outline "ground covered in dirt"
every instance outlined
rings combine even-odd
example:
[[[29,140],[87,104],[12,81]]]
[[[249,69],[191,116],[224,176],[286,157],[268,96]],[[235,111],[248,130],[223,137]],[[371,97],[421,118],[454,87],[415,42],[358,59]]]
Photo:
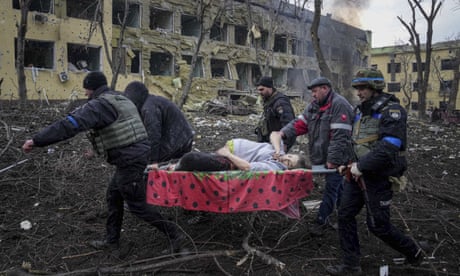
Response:
[[[103,237],[106,217],[105,190],[113,169],[100,158],[86,159],[83,154],[89,146],[83,133],[70,140],[48,147],[34,150],[31,154],[22,154],[21,149],[24,140],[44,126],[64,116],[65,105],[57,104],[50,106],[36,104],[21,109],[10,103],[1,103],[0,111],[0,274],[21,275],[31,274],[78,275],[325,275],[325,266],[340,262],[340,252],[336,232],[331,228],[324,237],[310,237],[309,232],[316,211],[304,209],[300,220],[288,219],[277,213],[261,212],[254,214],[243,213],[228,215],[210,213],[206,222],[188,225],[188,220],[196,214],[178,208],[160,209],[187,234],[188,255],[165,255],[160,252],[167,248],[167,241],[161,233],[126,212],[123,227],[120,252],[97,251],[87,245],[89,241]],[[392,221],[412,237],[429,245],[424,263],[418,268],[397,264],[399,255],[366,231],[364,216],[358,217],[363,258],[362,265],[366,275],[378,275],[380,268],[387,264],[391,275],[460,275],[460,196],[459,179],[460,148],[458,127],[437,126],[425,121],[410,120],[408,153],[410,165],[407,175],[411,183],[406,190],[395,195],[392,210]],[[194,112],[187,114],[197,133],[195,150],[210,151],[222,146],[227,139],[238,137],[255,139],[253,131],[257,116],[223,116]],[[315,190],[306,200],[319,200],[321,193],[321,179],[315,177]],[[246,240],[249,247],[265,254],[249,253],[242,246]],[[293,151],[306,148],[301,138],[299,144]]]

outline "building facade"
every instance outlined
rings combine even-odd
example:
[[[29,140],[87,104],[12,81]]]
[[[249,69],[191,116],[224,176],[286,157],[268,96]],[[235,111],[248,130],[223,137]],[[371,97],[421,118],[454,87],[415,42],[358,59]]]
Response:
[[[178,98],[189,75],[194,75],[189,96],[190,102],[199,102],[215,97],[219,91],[232,90],[252,92],[257,79],[262,75],[271,75],[277,87],[291,95],[304,95],[308,82],[320,75],[310,35],[313,13],[282,1],[251,1],[249,7],[246,1],[182,1],[176,0],[162,1],[156,0],[128,1],[128,10],[125,22],[126,29],[121,28],[125,12],[125,0],[82,0],[78,1],[62,0],[33,0],[28,16],[28,30],[26,34],[25,61],[28,99],[84,99],[82,81],[86,72],[99,70],[107,74],[110,83],[112,72],[109,60],[121,68],[115,89],[123,90],[130,81],[136,80],[144,82],[152,93],[165,96],[174,100]],[[319,31],[322,51],[333,73],[332,82],[340,89],[348,90],[353,72],[360,67],[368,65],[370,54],[370,33],[332,19],[330,15],[321,16]],[[0,77],[2,81],[0,88],[0,99],[17,100],[18,96],[15,65],[17,30],[16,25],[20,20],[19,0],[0,0],[2,7],[0,18],[2,46],[0,50]],[[201,36],[203,38],[196,59],[196,65],[192,74],[190,65]],[[101,10],[103,31],[95,19]]]
[[[393,93],[400,99],[404,105],[409,106],[411,111],[418,111],[418,105],[417,64],[412,46],[408,45],[389,46],[388,47],[374,48],[371,51],[371,66],[379,69],[384,75],[386,83],[386,87],[385,91]],[[426,98],[426,104],[428,111],[437,108],[444,109],[449,99],[449,95],[452,91],[454,82],[455,60],[459,58],[457,55],[460,51],[460,40],[454,40],[432,44],[432,58],[430,68],[430,75],[428,88]],[[455,103],[455,109],[460,109],[460,100],[457,96]],[[425,54],[423,50],[422,55],[422,68],[424,65]],[[424,44],[421,48],[424,49]]]

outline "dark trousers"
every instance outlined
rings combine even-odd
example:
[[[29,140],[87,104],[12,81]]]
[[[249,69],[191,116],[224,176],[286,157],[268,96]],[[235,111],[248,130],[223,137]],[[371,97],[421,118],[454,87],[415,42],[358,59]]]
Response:
[[[317,219],[317,224],[324,224],[328,222],[329,217],[337,206],[339,201],[343,183],[343,176],[337,172],[333,172],[335,173],[325,174],[325,180],[326,184],[323,192],[323,196],[322,201],[319,208]]]
[[[142,219],[153,226],[157,227],[162,232],[170,239],[176,238],[178,233],[175,225],[164,218],[158,211],[155,206],[150,205],[146,203],[146,184],[143,175],[146,164],[138,163],[121,168],[117,167],[108,187],[106,196],[108,209],[108,216],[106,225],[107,235],[106,237],[108,242],[118,242],[123,221],[124,207],[124,201],[126,202],[131,213]]]
[[[364,179],[366,184],[369,198],[371,211],[374,218],[375,224],[372,228],[369,218],[369,213],[367,216],[367,224],[370,231],[372,233],[394,249],[409,258],[413,258],[417,252],[418,247],[412,239],[406,236],[399,230],[392,225],[390,221],[390,208],[392,197],[391,185],[386,177],[365,177]],[[344,182],[338,213],[339,239],[343,255],[344,264],[352,266],[359,266],[360,254],[359,236],[358,238],[356,217],[365,204],[364,199],[363,192],[355,181],[351,179],[351,182]]]
[[[213,153],[197,152],[191,152],[185,154],[180,160],[178,164],[176,165],[175,170],[178,171],[221,171],[230,170],[234,167],[231,161],[225,157]]]

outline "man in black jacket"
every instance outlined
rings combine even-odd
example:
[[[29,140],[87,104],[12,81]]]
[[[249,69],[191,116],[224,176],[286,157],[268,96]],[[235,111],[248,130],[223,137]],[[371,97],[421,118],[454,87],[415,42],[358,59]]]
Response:
[[[289,98],[274,87],[272,78],[265,76],[260,78],[257,84],[257,90],[263,99],[263,113],[256,129],[257,139],[258,142],[270,142],[270,134],[274,131],[279,131],[292,120],[295,118],[294,111]],[[296,138],[295,136],[285,140],[285,151],[288,152],[295,142]]]
[[[108,163],[116,167],[115,173],[110,182],[107,191],[108,214],[105,240],[90,241],[90,245],[98,249],[108,248],[113,249],[118,248],[124,211],[123,204],[125,200],[131,212],[135,215],[156,227],[169,238],[173,251],[179,251],[181,241],[184,237],[173,223],[169,223],[154,207],[146,203],[145,186],[143,179],[143,174],[147,164],[150,148],[147,138],[147,133],[133,103],[118,92],[111,91],[107,84],[106,78],[102,72],[91,72],[84,78],[83,85],[89,100],[86,104],[72,112],[64,118],[46,127],[34,135],[32,139],[26,140],[22,147],[25,152],[29,152],[35,147],[42,147],[68,139],[83,131],[89,131],[89,137],[94,147],[94,151],[105,156]]]
[[[150,145],[150,149],[149,162],[156,168],[159,163],[182,157],[185,153],[190,152],[192,148],[194,132],[191,126],[182,112],[174,103],[163,97],[150,94],[147,88],[142,82],[136,81],[129,83],[125,90],[124,95],[132,101],[136,106],[140,114],[149,137]]]

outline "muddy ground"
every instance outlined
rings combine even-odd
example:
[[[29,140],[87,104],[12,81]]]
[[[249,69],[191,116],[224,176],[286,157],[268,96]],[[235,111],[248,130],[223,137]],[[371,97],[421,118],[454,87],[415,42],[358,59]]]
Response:
[[[65,105],[32,105],[21,109],[10,103],[1,103],[0,111],[0,274],[21,275],[31,274],[76,275],[308,275],[325,275],[325,266],[336,263],[341,259],[336,232],[331,228],[324,237],[310,237],[309,232],[316,211],[303,209],[301,220],[288,219],[277,213],[261,212],[254,215],[243,213],[230,215],[209,214],[209,221],[197,224],[186,223],[193,215],[178,208],[160,209],[185,231],[190,254],[173,256],[160,253],[167,248],[167,241],[161,233],[126,212],[119,252],[98,251],[88,246],[88,241],[102,237],[105,230],[105,189],[113,169],[100,158],[86,159],[83,154],[89,144],[82,133],[73,139],[48,147],[37,149],[30,154],[22,154],[21,146],[25,139],[44,126],[64,116]],[[392,220],[397,226],[416,239],[430,244],[424,263],[417,268],[396,264],[395,259],[402,257],[366,231],[364,216],[358,217],[362,250],[362,266],[366,275],[378,275],[381,267],[387,264],[391,275],[460,275],[460,196],[459,179],[460,148],[458,127],[437,126],[428,122],[411,119],[409,125],[409,169],[407,175],[411,183],[406,190],[395,195],[392,210]],[[213,115],[200,112],[187,113],[197,132],[195,150],[211,151],[224,144],[227,139],[238,137],[255,139],[253,132],[256,116]],[[247,254],[242,245],[249,232],[248,245],[266,254],[284,265],[269,264],[256,254]],[[306,200],[320,200],[322,185],[321,178],[315,178],[315,190]],[[305,148],[303,141],[293,151]]]

